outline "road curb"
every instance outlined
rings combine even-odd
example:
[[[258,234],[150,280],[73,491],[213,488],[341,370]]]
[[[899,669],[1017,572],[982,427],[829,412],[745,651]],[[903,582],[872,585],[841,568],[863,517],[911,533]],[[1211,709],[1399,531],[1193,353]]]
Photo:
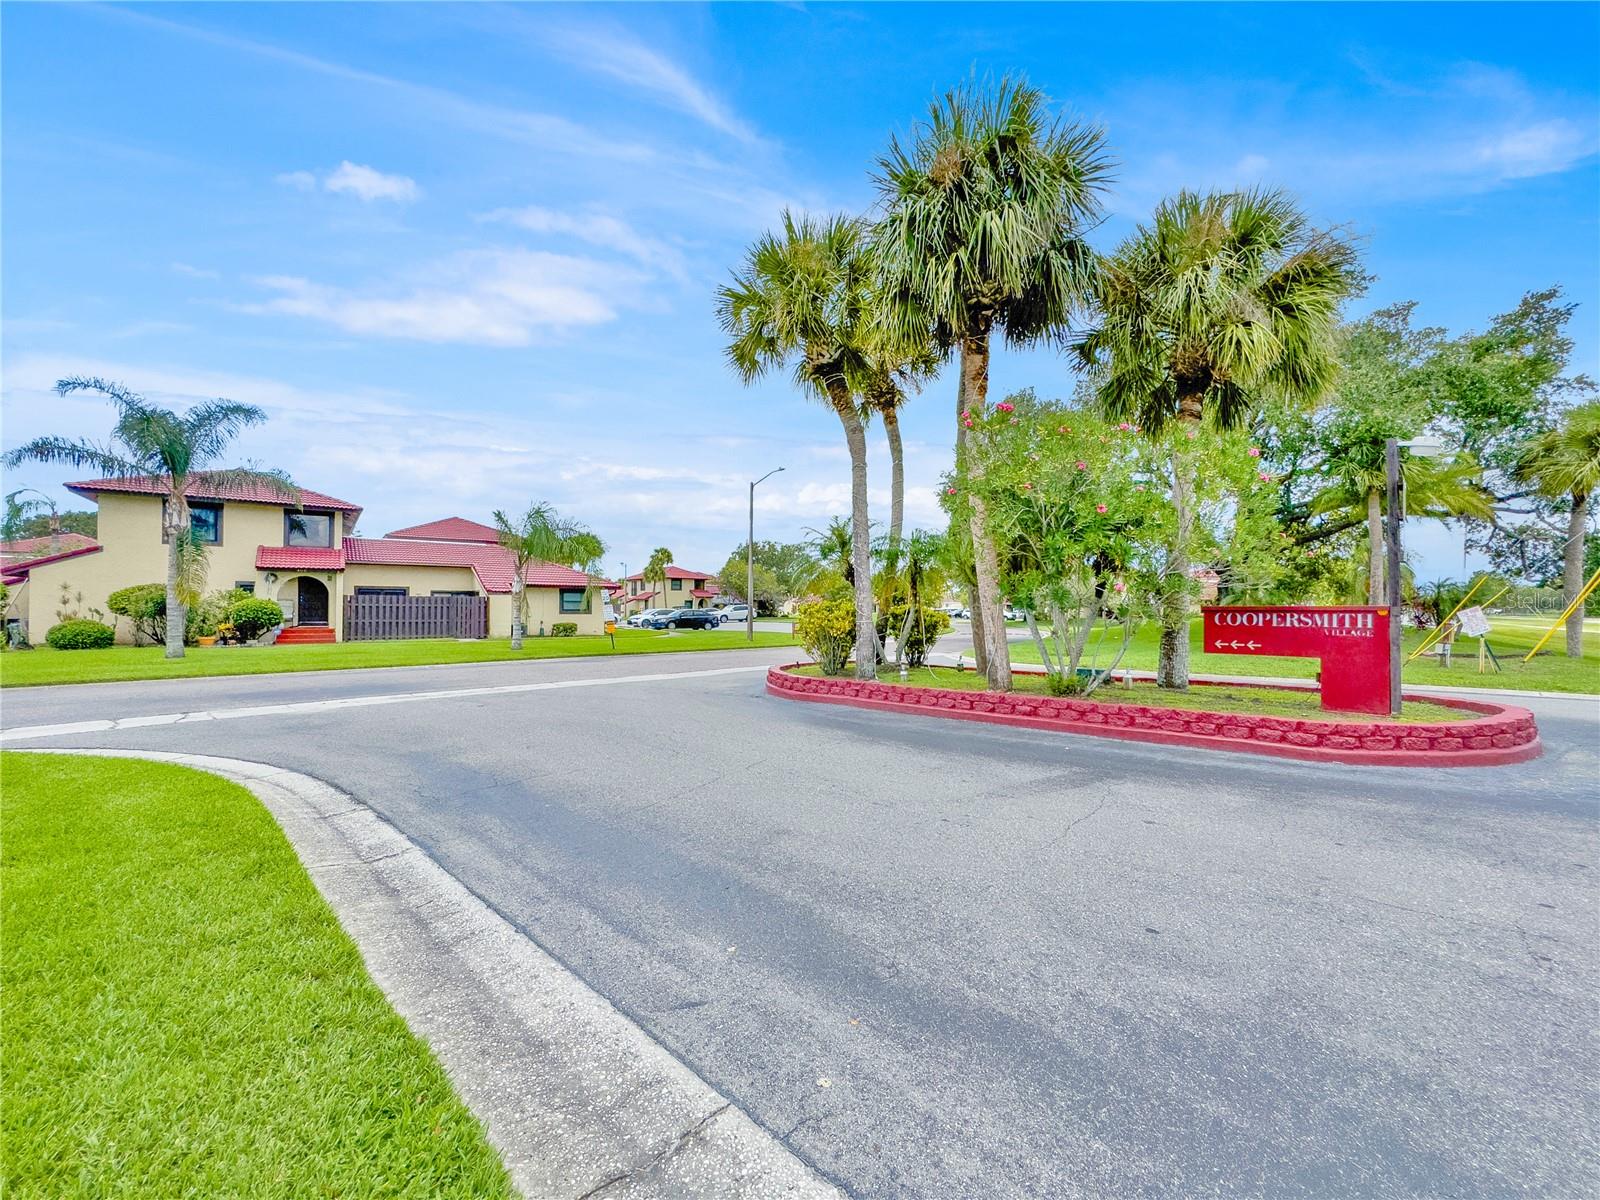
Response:
[[[267,764],[177,752],[43,749],[24,752],[136,758],[189,766],[235,781],[254,793],[273,814],[390,1002],[441,1060],[462,1098],[482,1121],[522,1194],[530,1200],[631,1200],[662,1196],[710,1200],[837,1200],[842,1194],[639,1027],[488,906],[367,805],[319,780]]]

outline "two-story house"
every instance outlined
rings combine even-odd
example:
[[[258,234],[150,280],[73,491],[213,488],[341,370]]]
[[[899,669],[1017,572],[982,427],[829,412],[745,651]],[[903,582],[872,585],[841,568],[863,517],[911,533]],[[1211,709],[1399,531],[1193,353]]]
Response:
[[[646,580],[642,573],[628,576],[624,582],[625,588],[612,600],[625,617],[650,608],[709,608],[721,592],[712,575],[671,565],[665,569],[665,580]]]
[[[192,527],[207,551],[208,591],[235,586],[280,603],[287,626],[301,631],[296,640],[344,640],[345,597],[460,595],[486,597],[489,637],[510,635],[514,558],[499,545],[494,528],[457,517],[413,527],[377,539],[355,536],[362,507],[322,493],[301,489],[297,504],[264,488],[218,483],[200,475],[187,492]],[[99,509],[98,544],[3,566],[3,580],[12,591],[6,617],[26,620],[32,640],[41,641],[63,603],[84,613],[106,609],[109,593],[134,584],[161,582],[166,578],[166,548],[162,521],[167,481],[153,478],[97,479],[68,484],[68,490],[95,501]],[[579,633],[601,633],[603,621],[600,592],[583,572],[552,564],[534,562],[526,571],[529,633],[549,630],[558,622],[576,623]],[[128,640],[132,631],[121,621],[118,638]]]

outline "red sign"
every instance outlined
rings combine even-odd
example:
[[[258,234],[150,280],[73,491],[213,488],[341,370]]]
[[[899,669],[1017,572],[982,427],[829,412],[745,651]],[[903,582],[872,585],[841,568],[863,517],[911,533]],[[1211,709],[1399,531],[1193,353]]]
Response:
[[[1389,607],[1202,606],[1204,649],[1208,653],[1313,657],[1321,660],[1321,702],[1324,709],[1381,714],[1390,713],[1389,674]]]

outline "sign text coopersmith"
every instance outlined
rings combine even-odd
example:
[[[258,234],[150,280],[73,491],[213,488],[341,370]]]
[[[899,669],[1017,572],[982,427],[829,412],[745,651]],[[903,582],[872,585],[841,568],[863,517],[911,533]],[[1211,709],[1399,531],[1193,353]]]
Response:
[[[1213,653],[1314,657],[1321,660],[1321,706],[1330,710],[1387,714],[1389,710],[1389,607],[1379,606],[1304,607],[1298,606],[1203,606],[1204,650]]]

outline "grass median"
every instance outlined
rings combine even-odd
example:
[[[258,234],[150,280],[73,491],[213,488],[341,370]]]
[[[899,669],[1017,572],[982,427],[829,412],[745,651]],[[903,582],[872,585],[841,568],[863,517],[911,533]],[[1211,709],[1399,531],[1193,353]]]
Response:
[[[757,632],[750,643],[743,631],[664,631],[621,629],[613,639],[604,636],[527,638],[521,651],[512,651],[508,639],[375,641],[256,647],[189,647],[183,659],[167,660],[161,647],[120,646],[102,650],[59,651],[46,647],[0,653],[0,687],[21,687],[79,683],[471,663],[572,657],[724,650],[797,644],[788,632]]]
[[[1127,686],[1118,681],[1102,685],[1088,699],[1094,702],[1217,712],[1276,716],[1303,719],[1386,721],[1391,717],[1323,710],[1317,692],[1291,691],[1283,688],[1224,685],[1197,686],[1183,693],[1160,689],[1152,683],[1140,682]],[[984,691],[986,679],[972,670],[926,667],[909,669],[905,686]],[[1425,701],[1407,701],[1398,720],[1406,722],[1443,722],[1470,719],[1475,713]],[[1024,674],[1013,677],[1015,693],[1048,695],[1045,676]],[[891,669],[880,672],[879,682],[901,686],[900,678]],[[815,667],[801,667],[795,673],[816,676],[822,673]]]
[[[1477,639],[1456,639],[1451,666],[1445,667],[1431,655],[1404,664],[1403,681],[1409,685],[1584,693],[1600,693],[1600,630],[1586,630],[1583,658],[1572,660],[1559,653],[1565,635],[1559,630],[1538,656],[1526,663],[1521,661],[1547,628],[1550,622],[1499,618],[1486,641],[1500,660],[1502,671],[1479,673]],[[1320,667],[1317,659],[1207,653],[1202,643],[1199,619],[1191,625],[1191,671],[1198,675],[1229,675],[1313,679]],[[1155,622],[1146,622],[1137,630],[1120,667],[1151,672],[1157,665],[1159,628]],[[1093,639],[1083,662],[1084,667],[1111,662],[1121,636],[1112,634],[1097,644]],[[1019,663],[1039,663],[1039,655],[1031,640],[1011,642],[1012,660]],[[1403,643],[1408,655],[1421,641],[1420,632],[1407,630]]]
[[[246,789],[198,771],[145,761],[2,754],[5,881],[0,973],[6,1001],[0,1032],[4,1194],[13,1197],[497,1197],[513,1196],[503,1165],[429,1050],[390,1007],[269,813]]]

